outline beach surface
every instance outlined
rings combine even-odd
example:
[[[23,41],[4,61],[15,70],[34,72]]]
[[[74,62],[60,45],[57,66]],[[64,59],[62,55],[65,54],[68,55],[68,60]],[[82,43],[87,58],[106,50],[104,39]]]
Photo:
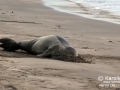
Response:
[[[46,35],[59,35],[64,37],[74,46],[78,53],[83,55],[86,59],[91,60],[91,58],[94,62],[93,64],[83,63],[77,63],[60,61],[56,60],[36,58],[35,56],[27,54],[28,53],[20,51],[16,52],[7,52],[0,50],[0,89],[3,90],[88,90],[86,89],[93,90],[120,90],[120,83],[115,83],[112,87],[110,83],[109,86],[99,86],[104,83],[105,76],[116,77],[120,75],[120,64],[119,66],[120,60],[120,25],[107,22],[88,19],[81,17],[69,14],[56,11],[50,8],[44,6],[42,1],[40,0],[0,0],[0,38],[5,37],[9,37],[17,41],[19,41],[28,39],[28,40],[32,39]],[[99,75],[103,77],[103,80],[98,80]]]

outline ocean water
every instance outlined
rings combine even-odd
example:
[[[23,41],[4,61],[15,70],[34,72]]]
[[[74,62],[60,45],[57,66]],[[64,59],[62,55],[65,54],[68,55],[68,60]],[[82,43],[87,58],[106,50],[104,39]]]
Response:
[[[101,20],[108,22],[119,24],[120,24],[120,0],[43,0],[45,6],[52,8],[55,10],[62,12],[63,12],[76,15],[92,19]]]

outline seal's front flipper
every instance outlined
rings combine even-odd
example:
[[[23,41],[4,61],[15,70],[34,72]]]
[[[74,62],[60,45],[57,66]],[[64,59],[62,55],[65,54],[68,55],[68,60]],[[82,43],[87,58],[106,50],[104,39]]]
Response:
[[[39,57],[44,58],[44,57],[51,58],[53,55],[54,54],[58,51],[60,50],[60,46],[59,45],[53,46],[52,46],[47,49],[44,53],[36,55]]]
[[[19,47],[18,43],[17,43],[13,40],[9,38],[1,38],[0,41],[1,45],[0,43],[0,47],[4,48],[4,50],[9,51],[14,51],[18,49],[19,49]]]

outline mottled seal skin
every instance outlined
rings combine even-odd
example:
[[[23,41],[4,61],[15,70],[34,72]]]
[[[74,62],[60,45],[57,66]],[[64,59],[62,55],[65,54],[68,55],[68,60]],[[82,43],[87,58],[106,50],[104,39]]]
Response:
[[[4,50],[9,51],[14,51],[18,49],[21,49],[28,52],[28,53],[36,55],[39,57],[42,57],[51,58],[56,55],[57,52],[57,55],[61,56],[68,55],[68,54],[73,56],[77,56],[77,52],[76,51],[70,43],[64,38],[60,36],[52,35],[47,35],[49,36],[45,36],[32,40],[27,40],[19,42],[17,42],[9,38],[4,38],[0,39],[0,43],[1,43],[0,47],[4,48]]]

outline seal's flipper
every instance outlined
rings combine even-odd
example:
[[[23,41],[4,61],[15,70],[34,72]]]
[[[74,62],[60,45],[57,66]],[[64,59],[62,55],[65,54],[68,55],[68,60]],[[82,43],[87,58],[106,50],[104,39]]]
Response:
[[[46,57],[50,57],[49,58],[53,56],[53,54],[55,54],[58,50],[59,52],[60,46],[58,45],[54,46],[52,46],[45,51],[44,53],[40,54],[37,55],[37,56],[42,58]]]
[[[0,47],[4,48],[4,50],[9,51],[14,51],[18,49],[19,49],[19,44],[17,43],[13,40],[9,38],[1,38],[0,41],[1,45],[0,43]]]

